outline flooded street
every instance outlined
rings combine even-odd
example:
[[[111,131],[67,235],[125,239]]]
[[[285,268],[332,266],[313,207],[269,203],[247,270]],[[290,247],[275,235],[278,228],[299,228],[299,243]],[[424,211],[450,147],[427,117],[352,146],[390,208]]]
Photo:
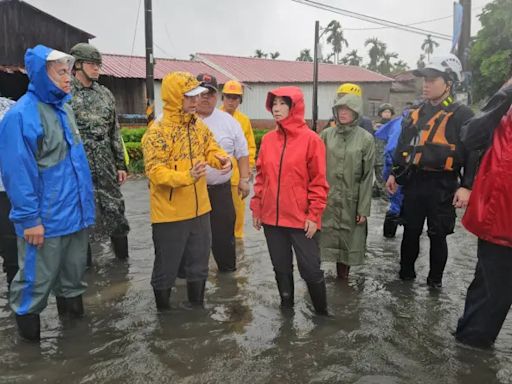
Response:
[[[177,291],[170,296],[174,310],[157,315],[150,280],[153,258],[148,198],[147,180],[130,180],[123,189],[127,205],[127,213],[132,229],[129,236],[131,257],[128,262],[116,261],[108,246],[94,246],[94,267],[87,272],[88,289],[84,301],[86,315],[85,319],[63,322],[58,317],[54,296],[42,316],[42,340],[39,346],[20,341],[16,332],[15,322],[8,306],[5,276],[0,276],[0,383],[346,383],[369,384],[428,383],[462,383],[467,384],[512,383],[512,315],[508,318],[493,351],[482,351],[457,345],[451,334],[462,311],[467,287],[472,278],[476,261],[476,239],[459,226],[456,233],[449,237],[449,257],[441,292],[433,292],[425,285],[428,268],[428,238],[424,234],[421,255],[417,263],[417,278],[415,282],[398,281],[398,262],[401,234],[392,240],[381,237],[386,204],[374,199],[369,232],[367,261],[363,267],[354,267],[348,284],[335,279],[334,265],[326,265],[328,304],[333,317],[325,319],[313,315],[306,287],[296,271],[296,306],[293,314],[282,313],[279,307],[279,297],[263,234],[250,227],[250,214],[246,218],[246,235],[244,241],[238,243],[238,270],[233,274],[218,274],[212,257],[206,291],[206,310],[186,310],[180,303],[186,300],[185,281],[177,280]]]

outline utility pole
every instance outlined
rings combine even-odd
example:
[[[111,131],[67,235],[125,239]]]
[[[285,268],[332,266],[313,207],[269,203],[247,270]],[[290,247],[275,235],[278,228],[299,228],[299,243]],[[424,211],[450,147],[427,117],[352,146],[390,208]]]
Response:
[[[461,34],[458,45],[458,50],[457,55],[461,61],[464,71],[468,71],[469,63],[468,57],[469,53],[469,46],[471,35],[471,0],[459,0],[459,1],[463,8],[463,14],[462,29]]]
[[[317,130],[318,110],[318,100],[317,102],[318,96],[318,55],[319,33],[319,21],[315,21],[315,30],[314,51],[313,84],[313,93],[312,100],[313,104],[312,109],[312,128],[315,132]]]
[[[145,35],[146,57],[146,100],[147,98],[146,107],[146,114],[148,128],[154,120],[155,115],[154,108],[154,67],[153,44],[152,10],[152,0],[145,0]]]

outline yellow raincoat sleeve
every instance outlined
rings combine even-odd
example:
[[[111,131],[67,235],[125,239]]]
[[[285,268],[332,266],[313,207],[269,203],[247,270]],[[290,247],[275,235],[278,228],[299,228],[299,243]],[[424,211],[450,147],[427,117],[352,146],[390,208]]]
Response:
[[[147,131],[143,137],[142,141],[142,145],[145,167],[145,172],[151,183],[155,185],[169,186],[173,188],[178,188],[194,184],[195,180],[190,174],[190,170],[182,171],[171,170],[167,165],[169,157],[167,144],[159,128],[158,124],[153,124]]]

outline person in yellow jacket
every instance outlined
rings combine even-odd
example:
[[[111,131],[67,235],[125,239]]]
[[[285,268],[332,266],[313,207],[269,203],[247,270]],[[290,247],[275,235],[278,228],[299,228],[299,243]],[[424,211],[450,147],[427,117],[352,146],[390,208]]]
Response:
[[[224,85],[222,92],[222,100],[223,104],[220,109],[230,114],[240,125],[247,141],[249,153],[249,165],[251,170],[255,168],[256,146],[252,125],[249,117],[238,110],[239,105],[243,102],[243,89],[242,84],[234,80],[229,80]],[[238,180],[238,172],[235,171],[231,180],[233,201],[236,213],[235,234],[235,238],[243,238],[243,232],[245,216],[245,201],[240,194],[238,185],[240,180]],[[237,163],[233,166],[237,167]]]
[[[232,169],[231,159],[218,145],[209,129],[196,114],[196,110],[200,94],[206,90],[192,74],[185,72],[174,72],[165,76],[162,83],[163,117],[149,127],[142,140],[146,174],[149,180],[150,192],[150,208],[155,256],[151,282],[154,292],[157,309],[165,310],[170,308],[170,293],[175,282],[182,260],[187,281],[188,298],[191,306],[203,306],[205,284],[208,273],[208,263],[211,245],[211,232],[209,214],[211,210],[205,175],[207,165],[228,172]]]

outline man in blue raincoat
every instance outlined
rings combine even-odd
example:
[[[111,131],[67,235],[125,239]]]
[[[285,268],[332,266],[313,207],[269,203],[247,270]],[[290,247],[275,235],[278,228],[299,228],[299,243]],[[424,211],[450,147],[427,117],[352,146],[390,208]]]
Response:
[[[86,228],[94,224],[95,214],[93,189],[88,163],[72,111],[67,103],[71,97],[71,71],[74,59],[67,54],[39,45],[26,51],[25,66],[30,81],[27,93],[9,110],[0,124],[0,168],[7,193],[12,205],[10,219],[14,223],[18,242],[18,252],[19,270],[11,284],[10,305],[15,314],[19,333],[25,339],[36,341],[40,338],[40,313],[46,306],[50,291],[56,295],[59,314],[79,318],[83,313],[82,295],[87,287],[82,278],[85,272],[88,239]]]
[[[395,151],[401,131],[401,126],[403,118],[408,114],[409,110],[404,110],[402,116],[396,118],[381,126],[374,134],[376,138],[386,142],[386,145],[384,149],[384,156],[383,179],[387,180],[391,172],[393,164],[393,155]],[[385,218],[383,229],[383,235],[388,238],[393,238],[396,234],[397,228],[400,223],[400,216],[403,199],[403,194],[400,186],[395,194],[390,195],[390,205]]]

